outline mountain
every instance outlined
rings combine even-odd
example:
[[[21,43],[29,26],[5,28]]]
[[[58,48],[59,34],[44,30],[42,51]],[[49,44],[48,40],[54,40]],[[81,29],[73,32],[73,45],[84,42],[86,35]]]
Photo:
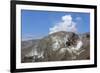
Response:
[[[79,34],[72,32],[59,31],[61,32],[57,32],[44,37],[41,39],[32,40],[24,41],[20,42],[22,43],[21,46],[22,46],[21,49],[21,61],[22,63],[31,62],[39,62],[54,61],[63,61],[67,60],[65,61],[72,60],[85,60],[90,59],[90,33]]]

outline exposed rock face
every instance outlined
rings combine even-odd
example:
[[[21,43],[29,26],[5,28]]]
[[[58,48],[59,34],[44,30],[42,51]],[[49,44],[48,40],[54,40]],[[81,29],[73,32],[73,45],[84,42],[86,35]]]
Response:
[[[21,56],[21,60],[23,63],[28,62],[38,62],[53,61],[60,61],[67,60],[65,61],[70,60],[85,60],[90,58],[90,37],[89,33],[83,34],[81,36],[75,33],[71,32],[59,31],[61,32],[57,32],[43,38],[38,40],[23,41],[22,43]]]

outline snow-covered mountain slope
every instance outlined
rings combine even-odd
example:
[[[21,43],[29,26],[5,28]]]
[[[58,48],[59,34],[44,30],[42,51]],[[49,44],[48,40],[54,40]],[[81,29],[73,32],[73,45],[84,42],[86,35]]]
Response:
[[[49,35],[41,39],[37,40],[24,41],[22,42],[21,57],[22,62],[37,62],[52,61],[56,61],[71,60],[85,60],[90,58],[90,37],[89,33],[87,33],[79,35],[75,33],[71,32],[59,31],[61,32],[57,32]]]

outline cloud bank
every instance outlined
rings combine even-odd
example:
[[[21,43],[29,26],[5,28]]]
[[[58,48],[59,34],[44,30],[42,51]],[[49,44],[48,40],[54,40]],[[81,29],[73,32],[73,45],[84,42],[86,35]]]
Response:
[[[64,31],[73,32],[77,32],[76,23],[72,20],[72,16],[70,15],[65,15],[61,17],[61,21],[49,29],[49,34],[56,33],[54,32]]]

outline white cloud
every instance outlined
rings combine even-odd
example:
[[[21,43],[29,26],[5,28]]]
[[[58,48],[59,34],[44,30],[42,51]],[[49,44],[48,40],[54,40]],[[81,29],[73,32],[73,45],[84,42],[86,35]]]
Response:
[[[49,34],[54,33],[60,31],[66,31],[73,32],[77,32],[76,23],[72,20],[72,16],[70,15],[64,15],[63,17],[62,15],[61,22],[58,23],[49,29]]]

